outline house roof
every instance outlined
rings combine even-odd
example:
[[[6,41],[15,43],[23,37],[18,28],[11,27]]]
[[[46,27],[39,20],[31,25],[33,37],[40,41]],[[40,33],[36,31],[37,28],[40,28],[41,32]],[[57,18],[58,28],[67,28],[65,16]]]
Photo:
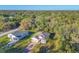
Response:
[[[43,33],[39,36],[46,38],[45,37],[49,36],[49,33]]]
[[[19,36],[23,35],[27,35],[28,31],[21,31],[23,32],[19,31],[15,31],[17,32],[11,33],[12,34],[19,37]]]
[[[38,40],[41,40],[47,37],[48,35],[48,33],[41,33],[41,34],[34,37],[32,37]]]

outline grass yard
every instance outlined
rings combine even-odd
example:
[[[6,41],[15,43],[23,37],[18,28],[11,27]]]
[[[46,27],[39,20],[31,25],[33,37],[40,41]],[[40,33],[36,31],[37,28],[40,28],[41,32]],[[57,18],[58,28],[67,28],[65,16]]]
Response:
[[[19,41],[14,45],[7,50],[6,51],[6,52],[11,53],[17,53],[15,52],[19,53],[24,52],[24,48],[29,44],[30,40],[28,37],[28,39],[26,38],[24,39]]]
[[[2,48],[9,42],[9,38],[6,36],[2,36],[4,37],[0,37],[0,53],[4,53],[6,51]]]
[[[31,38],[34,36],[36,36],[40,34],[42,32],[36,32],[38,33],[33,32],[32,34],[25,38],[19,41],[9,48],[8,49],[4,48],[3,47],[9,42],[10,38],[7,37],[7,35],[0,38],[0,53],[24,53],[24,50],[28,45],[31,41]],[[32,52],[39,52],[41,47],[43,46],[41,44],[37,44],[32,50]]]
[[[9,42],[9,38],[6,36],[4,36],[0,38],[0,48],[7,44]]]
[[[0,38],[0,43],[1,43],[1,46],[0,47],[1,49],[0,49],[1,51],[0,52],[3,52],[3,51],[7,53],[23,53],[26,46],[27,47],[28,44],[31,42],[31,38],[34,35],[33,32],[32,35],[29,36],[21,40],[16,43],[14,45],[7,49],[5,48],[2,49],[2,47],[4,47],[9,41],[10,38],[7,37],[7,36],[4,36]],[[2,51],[2,50],[4,50]]]

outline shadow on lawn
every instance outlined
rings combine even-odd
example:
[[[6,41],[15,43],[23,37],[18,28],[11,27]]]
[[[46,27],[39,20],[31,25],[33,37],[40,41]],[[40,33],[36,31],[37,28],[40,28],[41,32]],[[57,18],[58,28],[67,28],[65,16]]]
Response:
[[[11,48],[5,51],[5,53],[22,53],[24,48],[20,48],[18,47],[16,48]]]

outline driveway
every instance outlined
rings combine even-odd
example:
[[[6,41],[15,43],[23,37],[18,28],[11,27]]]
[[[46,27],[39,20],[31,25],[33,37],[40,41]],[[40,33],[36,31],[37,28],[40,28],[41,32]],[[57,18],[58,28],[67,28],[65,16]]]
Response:
[[[12,33],[19,30],[19,28],[18,28],[11,30],[7,32],[0,33],[0,37],[1,37],[10,33]]]
[[[32,48],[37,45],[34,43],[30,43],[25,49],[25,50],[26,53],[30,53]]]

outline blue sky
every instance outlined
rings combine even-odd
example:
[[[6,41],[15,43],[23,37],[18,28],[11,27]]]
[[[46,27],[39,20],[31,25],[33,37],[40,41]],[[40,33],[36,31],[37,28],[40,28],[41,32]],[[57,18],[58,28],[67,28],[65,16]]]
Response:
[[[0,5],[0,10],[79,10],[79,5]]]

